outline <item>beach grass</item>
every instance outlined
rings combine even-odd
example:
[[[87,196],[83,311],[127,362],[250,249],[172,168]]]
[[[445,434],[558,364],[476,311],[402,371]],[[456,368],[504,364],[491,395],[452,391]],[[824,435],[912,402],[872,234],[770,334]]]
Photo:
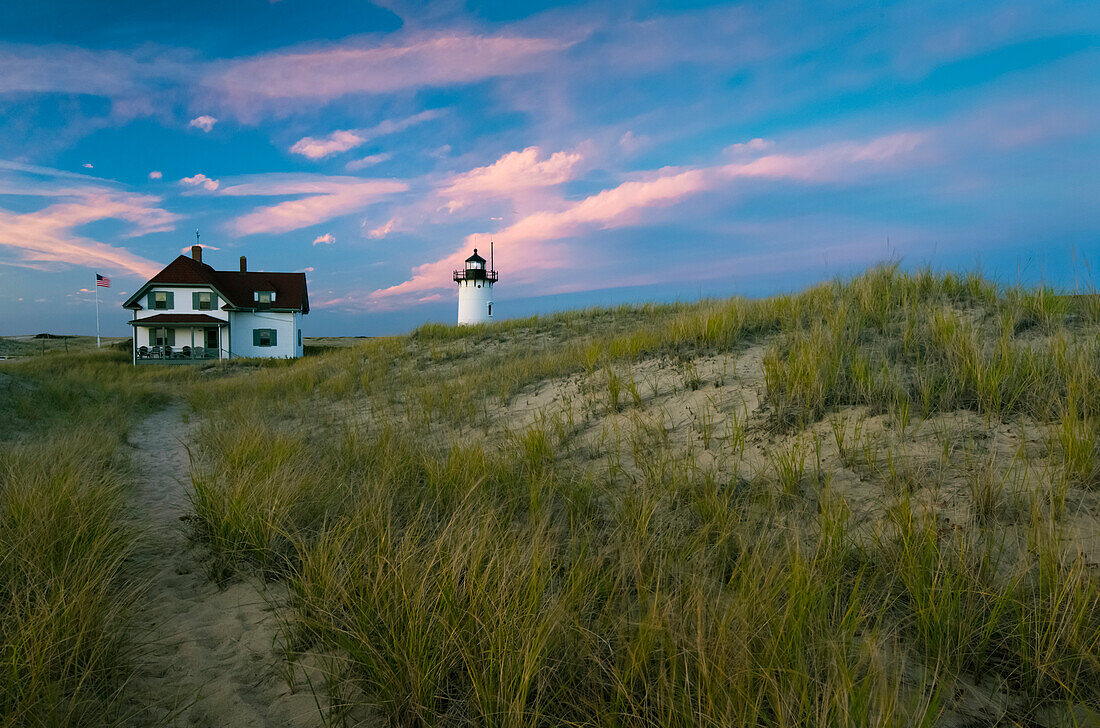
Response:
[[[787,296],[576,311],[473,327],[423,326],[408,337],[373,340],[334,353],[218,379],[191,391],[191,404],[203,421],[194,468],[195,537],[217,554],[219,576],[257,568],[290,585],[289,654],[319,649],[334,657],[330,689],[374,709],[394,725],[916,725],[1001,724],[1086,725],[1100,715],[1100,555],[1086,533],[1098,524],[1096,418],[1100,403],[1100,339],[1090,304],[1048,290],[1003,288],[976,275],[909,273],[890,266]]]

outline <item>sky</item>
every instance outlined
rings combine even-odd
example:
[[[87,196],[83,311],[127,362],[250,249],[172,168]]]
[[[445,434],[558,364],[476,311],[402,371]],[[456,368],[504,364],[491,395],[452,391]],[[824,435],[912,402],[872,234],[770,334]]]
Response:
[[[495,314],[507,317],[585,306],[787,292],[884,262],[982,273],[1004,283],[1042,283],[1068,290],[1100,286],[1100,2],[1047,0],[875,2],[427,2],[340,0],[38,0],[0,4],[0,334],[95,332],[95,272],[112,278],[111,289],[98,289],[103,335],[128,335],[125,297],[198,239],[211,266],[233,271],[244,254],[251,270],[306,271],[311,305],[306,335],[384,335],[456,318],[457,292],[450,273],[475,249],[496,251]]]

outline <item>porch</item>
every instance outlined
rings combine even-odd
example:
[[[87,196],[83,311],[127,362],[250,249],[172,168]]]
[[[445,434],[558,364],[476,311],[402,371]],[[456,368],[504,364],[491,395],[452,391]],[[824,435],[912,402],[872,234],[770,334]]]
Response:
[[[228,335],[222,335],[228,328],[228,322],[205,314],[160,314],[141,319],[135,319],[130,322],[134,329],[133,342],[133,364],[191,364],[230,358]]]
[[[216,349],[197,346],[193,348],[189,346],[175,347],[165,345],[163,346],[138,346],[135,355],[135,363],[140,364],[152,363],[161,364],[195,364],[222,358],[220,349]]]

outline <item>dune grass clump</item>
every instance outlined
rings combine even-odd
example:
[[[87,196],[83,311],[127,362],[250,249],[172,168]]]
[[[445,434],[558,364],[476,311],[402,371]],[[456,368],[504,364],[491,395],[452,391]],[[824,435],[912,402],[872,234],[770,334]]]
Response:
[[[99,723],[101,710],[110,707],[128,676],[127,665],[133,646],[128,637],[129,609],[135,586],[127,582],[122,567],[134,534],[119,521],[123,498],[120,478],[98,453],[118,446],[110,434],[68,431],[3,453],[0,471],[0,714],[4,725],[93,725]]]
[[[974,284],[961,290],[947,278],[930,282],[925,274],[909,278],[891,267],[871,272],[851,282],[837,284],[802,326],[786,327],[765,359],[765,376],[776,422],[782,426],[804,425],[822,418],[828,410],[845,405],[863,405],[875,412],[888,412],[897,407],[919,410],[922,416],[965,408],[1002,418],[1021,413],[1044,420],[1054,417],[1067,396],[1079,400],[1079,411],[1095,411],[1100,377],[1100,346],[1095,339],[1069,343],[1061,332],[1071,304],[1050,292],[1009,289],[998,309],[996,293]],[[1036,343],[1016,337],[1036,326],[1050,340]],[[1009,312],[1013,322],[1007,327],[997,324],[998,310]]]
[[[127,724],[122,693],[132,673],[135,650],[131,611],[142,584],[125,567],[137,530],[126,520],[125,505],[129,464],[124,449],[129,424],[166,401],[152,374],[127,384],[117,374],[130,361],[120,352],[84,354],[48,354],[34,360],[4,367],[5,386],[0,395],[0,562],[0,726],[91,726]]]

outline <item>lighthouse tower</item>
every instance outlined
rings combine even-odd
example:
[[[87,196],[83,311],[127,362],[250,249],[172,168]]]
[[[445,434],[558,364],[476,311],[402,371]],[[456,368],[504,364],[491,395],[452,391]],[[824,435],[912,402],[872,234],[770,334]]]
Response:
[[[492,264],[486,269],[486,260],[478,254],[475,247],[473,254],[465,260],[464,269],[454,271],[453,278],[459,284],[458,325],[492,322],[493,311],[492,288],[499,275],[492,268]]]

